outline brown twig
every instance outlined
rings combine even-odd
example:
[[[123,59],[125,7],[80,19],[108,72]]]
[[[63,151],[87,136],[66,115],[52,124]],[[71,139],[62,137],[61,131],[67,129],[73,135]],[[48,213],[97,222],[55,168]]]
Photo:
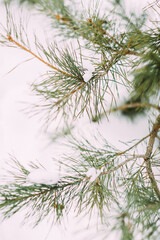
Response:
[[[92,26],[96,29],[102,34],[106,34],[106,31],[94,24],[92,20],[89,18],[87,19],[89,23],[91,23]]]
[[[91,23],[93,27],[94,28],[98,30],[100,34],[107,35],[110,39],[116,43],[121,47],[123,46],[112,36],[103,29],[94,24],[92,20],[89,18],[88,19],[89,23]]]
[[[73,28],[73,24],[72,26],[69,22],[69,19],[61,16],[58,14],[56,15],[55,16],[55,17],[57,21],[61,21],[66,25]],[[52,13],[49,14],[54,15]]]
[[[107,66],[104,66],[104,69],[105,71],[99,75],[96,76],[98,77],[102,77],[106,75],[106,73],[107,75],[112,66],[118,62],[121,57],[128,55],[132,55],[139,56],[140,54],[136,52],[132,51],[131,51],[128,49],[123,49],[120,51],[118,51],[114,54],[113,55],[109,61]]]
[[[106,113],[108,112],[108,113],[120,111],[127,109],[139,107],[148,108],[153,108],[159,111],[160,111],[160,106],[148,103],[142,102],[138,102],[136,103],[131,103],[122,105],[118,107],[115,107],[105,111],[105,113],[102,113],[100,116],[101,117],[103,117],[105,114]]]
[[[54,105],[55,106],[57,106],[59,104],[67,98],[74,94],[76,91],[81,89],[86,83],[87,82],[83,82],[80,86],[75,89],[74,89],[63,97],[63,98],[57,101]]]
[[[149,142],[147,148],[144,159],[146,163],[146,167],[147,173],[151,182],[152,186],[153,187],[156,194],[159,200],[160,200],[160,191],[158,187],[157,182],[154,176],[154,174],[152,168],[150,159],[151,159],[153,148],[155,140],[155,139],[160,128],[160,115],[159,115],[156,120],[156,121],[153,125],[152,130],[150,134]]]
[[[132,108],[141,107],[145,107],[143,108],[147,107],[145,108],[149,107],[149,108],[151,107],[160,111],[160,106],[148,103],[142,102],[136,102],[138,103],[133,103],[125,104],[116,108],[111,109],[110,111],[112,112],[119,111]]]
[[[15,44],[17,46],[29,53],[36,58],[42,62],[46,65],[58,72],[59,72],[70,77],[78,78],[75,76],[70,74],[55,67],[49,63],[45,61],[37,55],[30,50],[25,47],[12,38],[10,35],[7,35],[7,39],[11,42]]]

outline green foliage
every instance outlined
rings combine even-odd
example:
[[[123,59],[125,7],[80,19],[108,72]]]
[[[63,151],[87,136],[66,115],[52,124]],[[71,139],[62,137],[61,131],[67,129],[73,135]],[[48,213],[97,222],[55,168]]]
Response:
[[[138,178],[138,182],[133,182],[133,183],[130,188],[127,189],[127,203],[128,203],[126,207],[128,210],[130,214],[132,220],[132,224],[136,227],[137,225],[141,225],[142,230],[142,239],[157,239],[160,229],[159,213],[160,209],[160,203],[154,191],[142,177],[144,176],[142,176]]]
[[[36,4],[37,1],[35,0],[20,0],[20,3],[23,4],[25,2],[27,2],[31,4]]]
[[[154,32],[150,33],[144,37],[144,42],[142,43],[149,46],[149,47],[144,53],[140,60],[141,61],[137,64],[141,66],[142,67],[136,69],[134,72],[134,78],[133,82],[135,90],[135,93],[137,97],[141,97],[147,99],[151,96],[156,95],[158,95],[158,92],[160,84],[160,34],[159,35],[160,28],[159,30],[158,28],[156,33]]]
[[[113,216],[115,225],[111,227],[113,231],[119,231],[121,240],[136,240],[136,234],[140,234],[142,240],[153,239],[157,240],[160,233],[159,213],[160,209],[160,191],[155,173],[159,167],[159,148],[155,144],[160,128],[159,101],[160,71],[160,30],[157,22],[150,22],[151,26],[146,27],[147,19],[145,13],[138,17],[133,13],[128,17],[121,1],[112,1],[112,10],[107,9],[108,1],[104,2],[104,10],[102,14],[102,7],[97,3],[87,11],[78,11],[77,5],[72,3],[68,4],[63,0],[39,0],[31,1],[24,0],[19,2],[33,3],[32,7],[49,17],[52,27],[58,29],[58,37],[64,41],[77,39],[75,46],[68,45],[65,49],[56,43],[57,35],[53,41],[42,43],[35,34],[33,43],[30,39],[21,19],[18,25],[10,11],[10,7],[6,5],[7,19],[6,27],[2,26],[0,44],[18,48],[26,52],[49,68],[45,75],[32,84],[32,89],[35,94],[42,99],[42,104],[36,104],[35,109],[44,112],[45,118],[49,124],[59,117],[63,119],[67,127],[58,135],[63,136],[71,133],[70,121],[86,115],[90,121],[96,121],[100,123],[101,117],[109,117],[108,113],[119,111],[132,117],[148,111],[148,116],[152,116],[149,134],[141,139],[127,143],[125,149],[117,149],[100,136],[94,139],[96,143],[95,145],[86,139],[80,140],[72,136],[70,147],[75,150],[75,155],[68,155],[58,163],[63,172],[57,181],[50,183],[31,181],[30,176],[34,170],[46,170],[42,165],[31,163],[26,167],[13,158],[13,168],[9,172],[13,180],[0,186],[0,209],[6,219],[22,209],[28,209],[25,218],[29,219],[36,225],[47,217],[55,216],[55,221],[61,221],[62,217],[73,209],[76,214],[91,214],[96,212],[102,224],[106,224],[106,220],[109,216],[109,211],[114,211],[117,215]],[[123,96],[118,92],[121,87],[129,92],[129,98],[124,105],[120,105]],[[59,137],[55,133],[54,141]]]
[[[145,110],[143,107],[130,107],[132,108],[122,110],[122,114],[131,118],[131,119],[134,118],[141,113],[142,114],[144,114]],[[126,101],[126,104],[128,104],[141,103],[142,101],[141,97],[133,96],[135,97],[131,97],[131,99]]]

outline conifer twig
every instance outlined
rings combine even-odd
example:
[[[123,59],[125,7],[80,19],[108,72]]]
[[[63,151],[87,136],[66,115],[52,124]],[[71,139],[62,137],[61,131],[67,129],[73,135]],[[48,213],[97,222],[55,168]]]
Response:
[[[116,43],[117,43],[118,46],[122,47],[122,44],[121,44],[112,36],[103,29],[102,29],[95,25],[91,19],[89,17],[88,21],[92,24],[92,26],[96,29],[102,34],[107,35],[110,39]]]
[[[104,66],[104,70],[106,70],[104,72],[96,76],[99,77],[104,77],[107,73],[108,75],[108,73],[114,64],[116,64],[122,56],[130,55],[134,55],[139,56],[139,53],[132,51],[128,49],[122,49],[121,51],[117,51],[111,58],[107,65],[108,66]]]
[[[160,115],[159,115],[156,120],[156,121],[153,125],[152,130],[150,134],[149,142],[147,148],[144,159],[146,163],[146,169],[150,180],[153,188],[154,188],[156,194],[159,200],[160,200],[160,191],[158,187],[156,179],[155,179],[153,171],[151,165],[151,161],[150,161],[153,149],[154,142],[158,132],[160,128]]]
[[[144,137],[137,142],[133,145],[124,151],[122,152],[117,153],[117,155],[121,155],[129,151],[138,145],[150,136],[150,133]]]
[[[103,117],[105,114],[106,113],[116,112],[121,111],[132,108],[139,108],[137,107],[141,108],[139,107],[146,108],[153,108],[159,111],[160,111],[160,106],[158,105],[153,104],[144,102],[135,102],[137,103],[132,103],[124,104],[120,106],[112,108],[108,110],[105,110],[105,113],[103,113],[98,117]]]
[[[30,50],[25,47],[12,38],[10,35],[7,35],[7,39],[11,42],[15,44],[17,46],[29,53],[42,62],[46,65],[58,72],[59,72],[70,77],[77,78],[76,76],[70,74],[55,67],[49,63],[45,61],[37,55]]]
[[[110,111],[112,112],[119,111],[132,108],[143,107],[151,107],[160,111],[160,106],[148,103],[142,102],[136,102],[138,103],[133,103],[125,104],[115,108],[112,108]]]
[[[125,161],[116,166],[112,169],[108,171],[106,171],[103,173],[101,174],[104,175],[109,174],[117,170],[128,163],[129,162],[133,160],[136,160],[138,158],[144,158],[144,155],[136,155],[130,158],[127,158]]]
[[[54,105],[55,106],[59,105],[59,104],[65,100],[67,98],[74,94],[76,91],[81,89],[86,83],[87,82],[83,82],[80,86],[74,89],[63,97],[63,98],[57,101]]]

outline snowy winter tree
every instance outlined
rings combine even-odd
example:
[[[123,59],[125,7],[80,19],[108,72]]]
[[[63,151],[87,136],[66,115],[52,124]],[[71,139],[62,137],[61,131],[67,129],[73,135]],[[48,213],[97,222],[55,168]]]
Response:
[[[57,171],[48,171],[39,163],[31,162],[27,167],[14,157],[10,160],[11,169],[6,174],[5,183],[0,185],[0,208],[5,220],[21,210],[25,210],[25,219],[29,219],[36,225],[46,218],[54,218],[55,222],[60,221],[73,209],[77,215],[90,215],[90,219],[97,217],[97,223],[101,222],[105,229],[104,234],[104,239],[108,239],[107,231],[118,231],[121,240],[144,239],[158,240],[160,235],[160,187],[159,183],[160,151],[159,143],[160,117],[159,93],[160,81],[160,30],[159,25],[160,5],[157,1],[145,7],[139,16],[133,13],[127,13],[122,1],[118,0],[114,1],[104,0],[99,3],[92,0],[87,11],[80,1],[68,0],[21,0],[19,5],[34,9],[39,13],[47,16],[54,32],[51,39],[46,37],[45,43],[34,34],[31,38],[27,31],[27,25],[22,17],[17,24],[12,7],[12,3],[6,3],[6,26],[1,26],[0,45],[16,48],[26,52],[33,58],[45,65],[48,69],[46,73],[37,80],[33,79],[32,90],[38,100],[30,109],[31,114],[38,114],[43,120],[45,128],[49,128],[57,119],[60,125],[53,137],[55,142],[59,137],[64,137],[64,141],[72,150],[71,155],[63,153],[61,159],[57,159]],[[101,126],[105,120],[110,124],[110,118],[113,114],[118,118],[129,118],[132,122],[137,116],[148,119],[148,134],[142,138],[123,143],[121,149],[109,143],[110,137],[106,138],[101,135],[93,136],[89,141],[87,134],[82,137],[75,136],[72,127],[76,128],[76,124],[79,119],[87,119],[91,125],[97,123]],[[152,11],[152,17],[148,16],[148,11]],[[124,102],[124,93],[128,98]],[[122,123],[119,121],[119,129]]]

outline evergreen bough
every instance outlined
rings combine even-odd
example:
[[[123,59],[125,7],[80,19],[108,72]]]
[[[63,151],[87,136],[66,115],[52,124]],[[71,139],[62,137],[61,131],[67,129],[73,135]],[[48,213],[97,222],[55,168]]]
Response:
[[[121,232],[120,240],[135,240],[138,233],[141,239],[152,239],[158,240],[160,235],[160,190],[158,173],[160,165],[160,147],[156,144],[160,139],[158,134],[160,129],[159,101],[160,97],[159,91],[160,83],[160,34],[159,21],[150,21],[146,13],[147,6],[139,17],[132,13],[129,17],[126,13],[120,1],[113,1],[109,11],[110,1],[103,1],[103,11],[95,4],[93,9],[86,12],[76,10],[76,2],[69,0],[70,4],[66,4],[64,0],[22,0],[19,4],[27,4],[49,17],[53,28],[58,29],[58,36],[65,41],[77,39],[77,47],[60,48],[55,42],[47,43],[45,47],[35,35],[34,46],[36,50],[32,49],[29,38],[21,20],[19,25],[14,24],[14,18],[10,11],[9,3],[6,3],[7,21],[6,27],[2,26],[0,44],[22,49],[48,67],[48,73],[32,86],[35,93],[43,99],[43,104],[34,106],[41,111],[45,110],[45,116],[47,124],[51,124],[55,118],[62,118],[67,125],[67,130],[63,129],[63,133],[56,135],[64,135],[72,133],[72,129],[68,127],[70,123],[83,116],[88,117],[90,122],[97,121],[100,125],[105,118],[109,118],[111,113],[120,111],[127,117],[133,118],[142,112],[149,120],[149,134],[136,141],[128,143],[126,149],[120,150],[110,144],[101,136],[96,141],[102,140],[102,147],[96,147],[86,139],[79,140],[72,136],[72,147],[78,153],[73,157],[67,156],[59,163],[66,174],[53,183],[44,183],[28,182],[29,177],[33,170],[44,169],[40,164],[32,163],[26,168],[16,159],[12,158],[13,170],[9,173],[14,177],[14,181],[0,186],[0,208],[4,218],[8,218],[22,209],[27,208],[26,219],[30,218],[35,226],[48,216],[55,215],[55,221],[61,220],[64,214],[69,213],[70,209],[74,208],[77,214],[83,213],[92,215],[93,209],[100,217],[103,224],[110,224],[108,229]],[[122,85],[131,94],[125,104],[119,104],[118,90]],[[148,6],[159,15],[159,5],[158,1]],[[86,58],[85,51],[90,52]]]

